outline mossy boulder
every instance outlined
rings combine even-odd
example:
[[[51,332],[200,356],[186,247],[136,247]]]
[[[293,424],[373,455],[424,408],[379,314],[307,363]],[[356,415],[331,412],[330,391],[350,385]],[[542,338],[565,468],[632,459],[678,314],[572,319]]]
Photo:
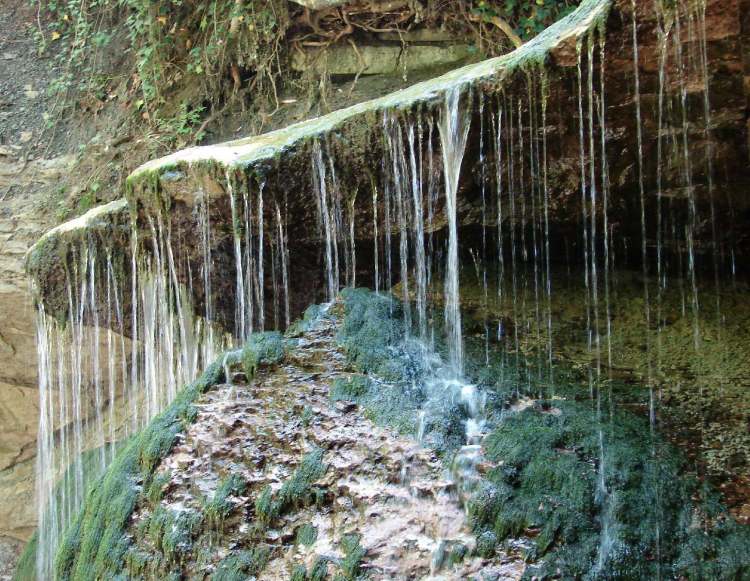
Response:
[[[285,352],[285,345],[283,336],[278,332],[270,332],[256,333],[250,336],[242,351],[241,358],[243,369],[248,379],[254,377],[259,367],[262,365],[272,366],[278,364],[283,359]]]

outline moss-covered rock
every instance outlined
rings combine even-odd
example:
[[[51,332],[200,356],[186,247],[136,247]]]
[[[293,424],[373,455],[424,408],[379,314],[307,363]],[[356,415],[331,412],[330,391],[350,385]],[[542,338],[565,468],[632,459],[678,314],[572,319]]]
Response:
[[[299,337],[303,334],[311,329],[314,324],[320,317],[324,310],[322,305],[313,304],[306,308],[301,319],[294,321],[288,328],[285,334],[287,337],[294,338]]]
[[[299,528],[296,533],[296,542],[301,545],[308,546],[313,545],[317,539],[318,531],[316,527],[309,523],[306,523]]]
[[[230,497],[240,495],[245,491],[247,484],[243,477],[238,474],[231,474],[220,482],[212,498],[204,504],[204,512],[208,525],[213,528],[219,529],[234,507]]]
[[[284,337],[278,332],[266,332],[252,334],[242,350],[241,359],[243,368],[248,379],[253,377],[260,365],[276,365],[283,359],[285,351]]]
[[[157,465],[173,446],[178,433],[183,431],[193,403],[199,396],[224,379],[224,370],[219,359],[210,365],[199,379],[183,388],[172,404],[129,442],[118,454],[104,475],[90,488],[81,511],[65,534],[56,557],[56,575],[61,580],[86,580],[100,578],[113,578],[125,569],[125,558],[130,542],[124,534],[130,516],[140,495],[152,482]]]
[[[371,386],[368,378],[357,375],[344,378],[337,378],[331,387],[330,394],[330,398],[335,401],[340,400],[356,401],[360,398],[364,397],[369,393]]]
[[[221,561],[217,567],[212,577],[214,581],[244,581],[262,571],[268,561],[270,554],[270,548],[263,546],[257,546],[250,550],[245,550],[230,554]]]
[[[750,575],[750,556],[738,548],[748,541],[749,529],[733,521],[708,487],[700,488],[680,452],[649,428],[648,418],[619,407],[617,403],[633,401],[627,391],[618,391],[610,384],[596,384],[601,401],[590,399],[574,369],[557,369],[553,397],[524,404],[514,412],[511,405],[519,403],[519,379],[527,393],[550,393],[550,386],[535,384],[532,376],[520,374],[507,359],[491,360],[486,379],[475,377],[487,394],[486,415],[491,431],[483,446],[487,460],[493,465],[468,502],[468,520],[477,535],[477,555],[490,557],[500,541],[526,535],[534,541],[526,557],[532,563],[526,576],[560,575],[573,578],[651,578],[683,575],[687,578],[741,579]],[[399,306],[391,297],[357,289],[343,292],[344,316],[339,338],[353,364],[368,380],[340,381],[333,385],[332,396],[343,394],[359,402],[373,418],[397,428],[409,417],[413,428],[418,411],[425,410],[425,399],[410,390],[410,384],[419,384],[426,370],[408,361],[421,355],[408,349]],[[463,444],[465,417],[460,405],[446,400],[426,410],[425,441],[443,452]],[[484,349],[474,350],[469,340],[467,354],[476,352],[482,364],[466,364],[471,373],[484,367]],[[377,374],[390,371],[384,361],[395,362],[399,372],[385,382]]]

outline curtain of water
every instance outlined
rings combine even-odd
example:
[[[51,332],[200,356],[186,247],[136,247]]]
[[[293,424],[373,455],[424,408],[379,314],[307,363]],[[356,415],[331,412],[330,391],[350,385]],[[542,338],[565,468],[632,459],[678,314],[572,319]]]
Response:
[[[225,346],[225,336],[215,323],[195,314],[193,281],[188,268],[185,283],[179,283],[178,267],[189,262],[184,248],[174,247],[162,215],[147,215],[142,235],[132,235],[129,253],[87,236],[70,254],[66,281],[68,320],[64,325],[49,317],[43,304],[37,306],[37,336],[39,355],[40,415],[37,457],[37,491],[40,520],[36,570],[39,579],[53,579],[53,559],[63,533],[80,506],[88,485],[114,457],[115,445],[145,425],[174,398],[180,386],[187,383]],[[200,237],[199,254],[201,262],[209,261],[211,230],[207,203],[201,202],[196,217]],[[200,282],[206,285],[204,301],[211,301],[211,267],[202,265]],[[215,307],[207,303],[201,313],[211,317]]]

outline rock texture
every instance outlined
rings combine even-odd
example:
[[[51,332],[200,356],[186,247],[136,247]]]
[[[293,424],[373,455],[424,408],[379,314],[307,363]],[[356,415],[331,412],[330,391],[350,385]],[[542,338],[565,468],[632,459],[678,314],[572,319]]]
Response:
[[[299,71],[314,70],[321,74],[327,73],[333,75],[358,75],[397,74],[401,72],[444,66],[457,66],[467,61],[473,54],[472,47],[464,44],[451,44],[446,46],[436,45],[419,45],[411,46],[407,49],[397,45],[391,46],[383,45],[371,46],[365,45],[354,48],[350,46],[342,46],[330,47],[322,51],[295,52],[292,57],[292,69]]]
[[[34,462],[38,416],[38,400],[34,314],[29,291],[29,283],[24,270],[24,257],[29,248],[49,225],[39,213],[40,188],[59,180],[63,172],[67,171],[72,161],[70,157],[25,161],[20,158],[20,150],[6,146],[0,149],[0,196],[2,203],[0,210],[0,363],[0,424],[2,428],[0,439],[0,494],[4,499],[0,512],[0,536],[23,540],[28,539],[34,529],[36,521],[34,502]]]

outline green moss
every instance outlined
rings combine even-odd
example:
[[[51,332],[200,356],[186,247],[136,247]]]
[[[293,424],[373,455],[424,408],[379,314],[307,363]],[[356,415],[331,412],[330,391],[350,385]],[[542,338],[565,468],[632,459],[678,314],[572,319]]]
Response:
[[[166,487],[170,481],[170,476],[167,472],[158,474],[154,477],[147,490],[146,496],[153,507],[159,504],[164,495]]]
[[[415,419],[426,403],[426,395],[421,385],[426,371],[424,354],[420,345],[406,340],[401,304],[388,294],[372,292],[366,289],[347,289],[342,292],[344,316],[337,338],[352,364],[368,377],[356,376],[349,381],[337,381],[332,388],[332,398],[352,399],[364,407],[366,416],[374,422],[392,427],[403,433],[414,434],[416,424]],[[441,455],[447,455],[464,444],[466,412],[461,406],[446,402],[436,402],[426,415],[425,441]]]
[[[270,557],[270,549],[265,546],[258,546],[248,550],[240,551],[227,556],[219,563],[212,577],[213,581],[245,581],[250,577],[254,576],[261,572],[265,567]]]
[[[530,357],[531,371],[500,355],[486,367],[483,341],[466,340],[468,362],[466,366],[471,379],[481,385],[487,396],[486,416],[492,431],[483,444],[488,461],[496,463],[468,502],[468,519],[478,538],[477,553],[490,556],[499,541],[529,534],[534,544],[524,557],[532,563],[527,576],[559,574],[566,578],[652,578],[676,574],[689,578],[736,579],[748,575],[747,554],[739,549],[747,540],[747,528],[736,524],[718,508],[706,509],[707,493],[699,492],[682,456],[660,437],[652,437],[647,419],[617,405],[641,401],[633,393],[642,388],[610,382],[597,385],[604,399],[599,414],[576,367],[558,366],[554,388],[537,382],[536,361]],[[418,410],[426,410],[426,443],[444,453],[463,443],[465,416],[459,406],[446,401],[433,406],[409,386],[420,383],[419,353],[410,353],[408,342],[404,342],[400,311],[390,298],[359,289],[344,291],[344,318],[338,338],[357,370],[368,373],[367,391],[343,379],[334,385],[331,396],[356,397],[370,418],[396,427],[413,422]],[[515,413],[507,408],[518,400],[519,384],[530,394],[553,393],[555,398],[535,401],[531,407]],[[377,377],[380,372],[391,373],[386,361],[395,362],[399,370],[385,382]],[[656,559],[657,533],[661,558]]]
[[[242,362],[243,368],[248,379],[253,378],[260,365],[276,365],[283,359],[285,351],[284,339],[279,332],[265,332],[263,333],[255,333],[249,338],[242,351]]]
[[[320,502],[321,491],[312,485],[325,474],[327,467],[323,462],[323,450],[316,448],[305,456],[292,474],[275,494],[270,486],[265,486],[255,501],[255,515],[261,527],[267,527],[278,517],[291,510],[308,504]]]
[[[307,581],[307,571],[305,565],[297,565],[293,570],[291,577],[291,581]]]
[[[469,503],[470,523],[481,539],[490,533],[500,540],[534,531],[534,550],[525,556],[532,561],[544,557],[528,574],[545,575],[559,570],[566,576],[585,576],[593,571],[606,578],[653,578],[672,569],[672,563],[685,563],[681,572],[685,577],[727,579],[743,574],[748,562],[732,549],[747,532],[737,525],[728,536],[710,525],[700,533],[710,547],[708,555],[725,555],[721,575],[700,577],[690,566],[705,567],[699,551],[686,557],[689,540],[694,537],[692,519],[702,510],[695,482],[684,474],[686,467],[679,454],[668,444],[658,439],[651,439],[647,420],[629,413],[615,410],[599,422],[594,408],[587,402],[554,400],[555,413],[550,405],[539,405],[506,417],[487,438],[485,444],[488,460],[502,464],[488,474],[490,482],[476,492]],[[655,559],[658,533],[660,560]]]
[[[310,546],[314,544],[317,540],[318,532],[317,528],[311,524],[307,523],[299,528],[296,533],[296,543],[306,546]]]
[[[307,502],[310,498],[314,498],[313,484],[325,474],[327,467],[323,462],[323,449],[316,448],[305,456],[290,478],[286,480],[278,492],[276,500],[278,514],[282,514],[291,507],[298,507]]]
[[[340,400],[357,401],[368,394],[370,389],[370,382],[368,378],[360,375],[357,375],[346,378],[336,378],[329,394],[330,398],[335,401]]]
[[[278,515],[278,508],[274,500],[273,493],[270,486],[265,486],[255,501],[255,511],[256,517],[261,524],[265,526],[269,525]]]
[[[248,484],[240,474],[231,474],[220,482],[211,500],[204,504],[204,512],[206,519],[208,525],[215,529],[220,529],[224,521],[230,514],[235,506],[229,497],[241,495],[245,490]]]
[[[188,553],[192,548],[194,538],[201,528],[203,521],[203,517],[200,513],[190,510],[186,510],[172,516],[170,520],[169,525],[164,532],[161,544],[163,553],[169,562],[181,561],[184,555]]]
[[[484,531],[477,537],[476,553],[483,558],[492,558],[495,554],[497,543],[497,537],[493,531]]]
[[[357,579],[360,574],[362,561],[367,552],[360,544],[360,536],[356,534],[347,534],[342,537],[341,546],[344,553],[344,557],[339,564],[343,578],[349,581]]]
[[[150,553],[141,550],[134,547],[131,547],[127,552],[125,556],[125,569],[130,577],[144,577],[151,572],[154,566],[154,559]]]
[[[170,510],[159,504],[153,512],[148,520],[146,532],[146,536],[158,551],[162,551],[162,539],[166,530],[168,530],[172,525],[173,516]]]
[[[36,578],[36,553],[38,536],[36,532],[27,543],[17,564],[16,570],[13,577],[13,581],[34,581]]]
[[[462,562],[466,557],[468,553],[467,547],[462,543],[456,543],[453,547],[448,556],[448,564],[452,566],[456,565]]]
[[[178,433],[184,429],[185,417],[192,403],[203,393],[224,379],[220,360],[210,365],[199,379],[183,388],[169,407],[156,417],[119,452],[111,465],[100,479],[88,492],[81,511],[64,535],[56,557],[56,572],[60,581],[71,580],[86,581],[97,578],[112,578],[125,567],[125,558],[130,542],[124,534],[128,521],[142,491],[151,484],[156,466],[172,447]]]
[[[401,305],[389,295],[374,293],[366,289],[345,289],[342,293],[345,310],[345,316],[338,335],[339,342],[345,350],[349,359],[364,373],[373,373],[388,379],[398,379],[402,377],[402,371],[397,364],[393,363],[393,349],[404,338],[404,330],[400,319]]]
[[[285,334],[289,338],[299,337],[303,334],[311,329],[314,324],[321,316],[323,309],[322,305],[312,304],[305,311],[302,318],[295,321],[290,325]]]
[[[328,577],[328,572],[329,566],[332,562],[330,558],[324,556],[320,556],[314,563],[309,575],[309,581],[325,581]]]
[[[305,405],[300,416],[300,419],[304,427],[308,427],[312,421],[313,417],[314,417],[314,413],[311,407],[307,405]]]

